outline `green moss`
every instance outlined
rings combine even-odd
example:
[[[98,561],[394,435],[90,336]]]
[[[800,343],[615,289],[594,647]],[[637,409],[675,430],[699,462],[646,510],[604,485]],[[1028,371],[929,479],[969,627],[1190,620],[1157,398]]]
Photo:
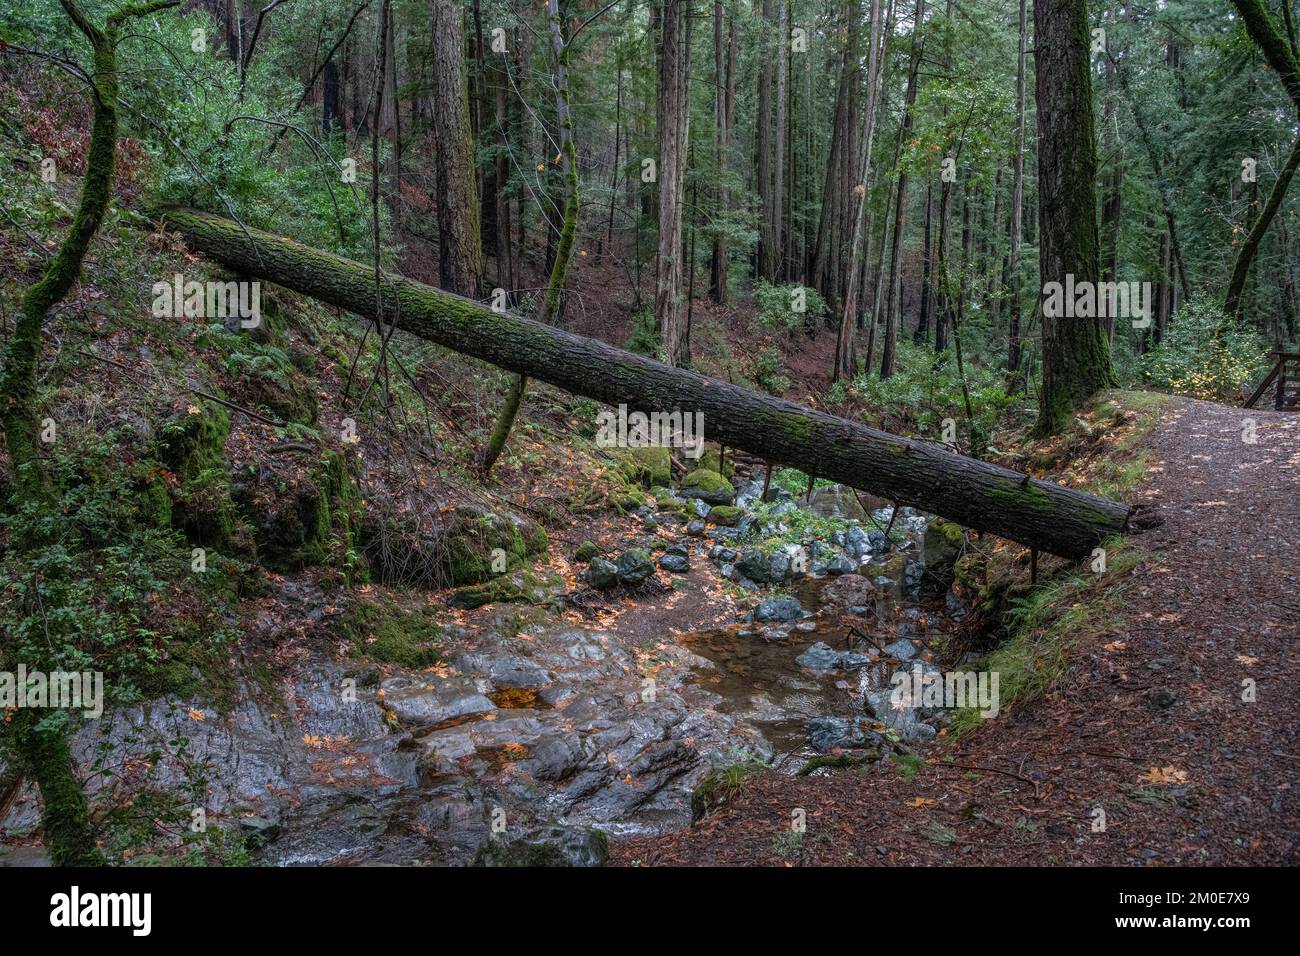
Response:
[[[728,527],[734,527],[745,513],[743,508],[727,505],[714,505],[708,512],[707,519],[710,523]]]
[[[159,456],[166,466],[184,481],[189,480],[206,470],[225,467],[224,447],[230,432],[230,418],[225,408],[215,403],[203,402],[169,421],[159,431]]]
[[[618,452],[618,470],[627,481],[649,488],[657,485],[666,486],[671,482],[671,461],[669,448],[663,446],[648,446],[644,447],[623,449]]]
[[[585,541],[580,544],[575,553],[575,559],[580,562],[586,563],[601,553],[599,547],[590,541]]]
[[[378,662],[413,668],[436,665],[441,659],[438,647],[442,636],[442,629],[433,618],[433,610],[423,605],[414,610],[405,610],[387,593],[377,592],[358,597],[336,621],[335,627],[342,638],[351,645],[353,655],[366,657]]]
[[[520,518],[503,516],[466,507],[458,510],[446,534],[444,569],[450,585],[457,586],[483,582],[546,551],[549,543],[545,529],[535,522]],[[504,569],[499,562],[503,556],[505,561]]]
[[[326,565],[339,568],[351,575],[365,572],[357,543],[362,521],[362,506],[352,473],[351,458],[342,452],[330,451],[324,455],[312,473],[286,489],[273,510],[258,511],[254,516],[259,559],[272,570],[293,571],[309,566]]]
[[[683,497],[698,497],[713,504],[726,504],[733,500],[735,492],[731,482],[716,472],[705,469],[701,469],[688,473],[681,481],[681,493]]]
[[[808,760],[798,772],[798,776],[808,776],[819,769],[847,769],[864,764],[877,758],[871,754],[836,754],[821,755]]]
[[[562,583],[558,575],[549,572],[540,574],[524,570],[518,570],[482,583],[463,588],[454,592],[449,602],[451,606],[460,609],[474,609],[488,604],[511,603],[543,604],[551,602]]]
[[[733,461],[730,457],[724,463],[721,459],[721,448],[705,448],[699,458],[692,461],[690,470],[705,469],[721,474],[729,480],[734,474],[735,470]]]

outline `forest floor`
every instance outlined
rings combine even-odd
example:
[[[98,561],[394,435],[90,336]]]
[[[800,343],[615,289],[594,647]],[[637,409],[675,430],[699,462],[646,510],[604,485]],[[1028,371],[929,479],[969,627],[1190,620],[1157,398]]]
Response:
[[[727,805],[686,830],[656,838],[622,841],[613,848],[614,861],[625,865],[1204,864],[1294,864],[1299,859],[1300,803],[1294,784],[1300,764],[1300,701],[1292,689],[1300,678],[1300,572],[1293,557],[1300,540],[1300,417],[1173,398],[1147,441],[1151,457],[1134,502],[1160,519],[1157,527],[1133,538],[1143,555],[1126,588],[1124,611],[1099,633],[1090,633],[1063,679],[1033,705],[1015,709],[960,739],[943,736],[919,764],[891,767],[885,762],[823,776],[793,777],[769,771],[749,778]],[[790,822],[803,810],[807,831],[795,835]],[[1254,444],[1247,441],[1251,420],[1257,427]]]

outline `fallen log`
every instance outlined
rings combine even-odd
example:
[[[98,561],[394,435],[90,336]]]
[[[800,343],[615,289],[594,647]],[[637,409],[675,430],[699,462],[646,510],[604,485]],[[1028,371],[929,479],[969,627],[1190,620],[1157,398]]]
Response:
[[[786,465],[1069,559],[1084,557],[1102,541],[1125,530],[1130,511],[1127,506],[960,455],[933,444],[900,437],[618,349],[607,344],[510,314],[496,313],[484,305],[390,273],[382,282],[384,318],[403,330],[469,356],[611,405],[626,404],[631,412],[703,412],[707,438]],[[160,216],[192,249],[252,278],[268,281],[360,315],[373,315],[376,299],[374,268],[209,214],[185,209],[168,209]]]

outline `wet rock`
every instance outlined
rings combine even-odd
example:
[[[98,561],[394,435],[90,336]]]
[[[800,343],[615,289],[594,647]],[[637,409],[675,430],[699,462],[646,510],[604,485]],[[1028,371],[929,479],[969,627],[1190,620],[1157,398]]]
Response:
[[[613,562],[599,558],[591,560],[588,572],[588,581],[593,588],[604,590],[612,587],[618,582],[619,574],[618,566]]]
[[[698,537],[703,536],[706,526],[703,521],[698,519],[692,521],[687,525],[686,532],[689,536]]]
[[[680,494],[685,499],[699,499],[711,505],[728,505],[733,503],[735,496],[734,488],[728,480],[716,472],[705,469],[698,469],[687,474],[681,481]]]
[[[848,573],[842,575],[823,590],[823,598],[829,604],[842,607],[872,604],[876,596],[876,586],[866,578],[856,573]]]
[[[901,661],[909,661],[917,656],[919,652],[916,646],[912,641],[904,639],[899,639],[883,647],[884,651]]]
[[[480,674],[486,676],[496,687],[534,689],[550,684],[553,679],[549,670],[536,662],[520,655],[480,653],[456,655],[452,660],[455,667],[464,674]]]
[[[824,567],[825,573],[837,576],[856,573],[858,569],[858,563],[849,558],[841,555],[834,558],[827,562]]]
[[[830,716],[818,716],[809,723],[809,742],[813,749],[822,754],[837,749],[861,749],[869,747],[878,747],[882,741],[881,735],[865,726],[860,718],[849,719]]]
[[[576,771],[587,759],[582,746],[582,738],[576,733],[566,733],[541,739],[533,749],[531,759],[522,762],[521,766],[537,780],[557,781],[566,778]]]
[[[646,552],[639,549],[631,549],[620,554],[615,562],[619,581],[626,585],[635,586],[641,584],[654,573],[654,564]]]
[[[405,677],[395,677],[381,683],[384,694],[383,703],[404,723],[419,726],[435,725],[453,719],[496,711],[496,705],[482,693],[475,681],[462,677],[426,682],[417,682]]]
[[[759,583],[767,583],[771,581],[768,557],[756,548],[745,548],[735,565],[738,572],[753,581]]]
[[[675,554],[666,554],[660,558],[659,563],[660,567],[669,572],[683,574],[689,572],[689,561],[687,557]]]
[[[483,841],[475,855],[472,865],[478,867],[594,867],[604,865],[608,855],[608,840],[601,831],[585,827],[556,825],[534,829],[523,836],[511,839],[492,837]]]
[[[871,665],[871,658],[865,655],[853,652],[835,650],[823,642],[816,642],[796,658],[796,663],[803,667],[819,671],[852,670]]]
[[[803,611],[801,604],[797,599],[791,596],[784,596],[763,601],[756,607],[753,617],[756,622],[788,622],[796,620],[802,615]]]

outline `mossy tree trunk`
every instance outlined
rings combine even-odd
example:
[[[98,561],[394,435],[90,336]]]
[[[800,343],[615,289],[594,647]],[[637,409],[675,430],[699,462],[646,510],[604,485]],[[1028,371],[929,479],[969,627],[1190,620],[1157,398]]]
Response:
[[[899,437],[618,349],[605,343],[509,314],[497,314],[480,304],[396,275],[383,283],[384,312],[395,316],[400,329],[468,355],[607,404],[627,403],[630,411],[702,412],[710,440],[938,514],[967,526],[1067,557],[1086,556],[1096,544],[1126,528],[1128,507],[947,451],[938,445]],[[175,209],[163,215],[193,249],[246,274],[278,284],[363,316],[375,310],[373,268],[315,249],[205,213]]]
[[[98,27],[70,0],[60,0],[63,8],[92,47],[93,123],[80,201],[70,230],[42,277],[24,294],[0,377],[0,420],[14,473],[11,509],[55,507],[55,494],[40,456],[37,393],[37,370],[41,354],[43,323],[51,308],[67,294],[78,279],[87,250],[103,219],[112,195],[116,161],[118,74],[116,51],[120,27],[126,20],[180,4],[178,0],[160,0],[123,6],[109,15],[103,28]],[[37,783],[42,799],[42,824],[46,845],[56,865],[89,865],[102,863],[86,801],[69,752],[64,725],[56,721],[42,721],[28,710],[12,721],[8,730],[9,746],[26,773]],[[34,546],[41,542],[25,541],[17,546]]]
[[[656,284],[655,323],[664,360],[673,366],[690,365],[686,324],[685,273],[683,234],[683,214],[689,138],[689,81],[692,17],[691,0],[663,0],[659,18],[660,26],[657,50],[658,82],[656,129],[659,145],[658,178],[659,202],[658,275]],[[770,240],[763,253],[774,255],[778,239]]]
[[[436,141],[437,203],[440,273],[442,285],[459,294],[472,297],[479,295],[482,276],[481,222],[469,116],[469,100],[464,58],[463,5],[452,0],[431,0],[431,31],[433,47],[432,116]]]
[[[544,325],[552,322],[558,314],[562,295],[575,244],[580,197],[578,171],[569,98],[568,70],[569,66],[569,51],[565,40],[558,0],[549,0],[550,21],[555,67],[557,121],[561,138],[561,166],[568,188],[564,217],[560,237],[539,319]],[[525,395],[527,384],[526,376],[518,375],[514,380],[478,464],[479,474],[487,478],[503,450]]]
[[[1099,239],[1095,200],[1097,164],[1094,134],[1087,0],[1038,0],[1034,7],[1040,225],[1040,283],[1066,283],[1066,275],[1073,275],[1076,283],[1098,281],[1100,273]],[[1043,379],[1040,394],[1040,412],[1036,428],[1041,435],[1058,432],[1082,403],[1098,390],[1115,385],[1105,318],[1094,317],[1054,317],[1042,314]]]
[[[1224,303],[1224,312],[1231,318],[1237,317],[1241,309],[1241,299],[1249,271],[1264,235],[1280,206],[1300,161],[1300,137],[1293,144],[1285,165],[1279,172],[1263,209],[1237,253]],[[1287,92],[1300,111],[1300,63],[1295,50],[1283,37],[1273,17],[1259,0],[1232,0],[1242,17],[1245,28],[1279,76]]]

